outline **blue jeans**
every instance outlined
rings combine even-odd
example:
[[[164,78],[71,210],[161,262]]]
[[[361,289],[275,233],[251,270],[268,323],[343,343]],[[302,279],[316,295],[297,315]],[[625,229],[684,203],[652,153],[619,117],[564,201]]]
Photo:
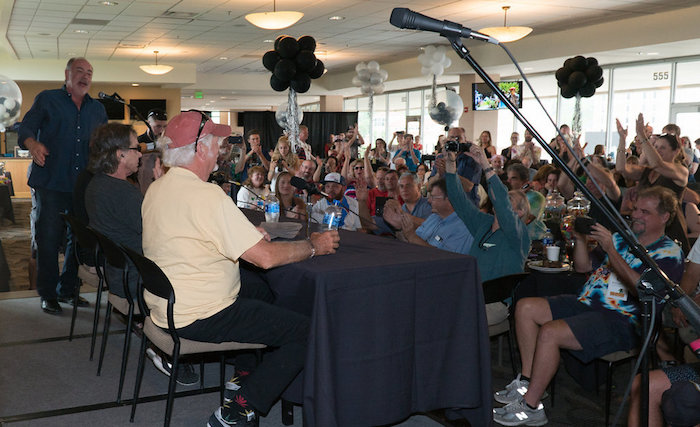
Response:
[[[59,213],[72,213],[72,193],[62,192],[40,188],[35,188],[36,204],[37,209],[35,226],[37,250],[37,290],[40,296],[45,299],[54,299],[58,297],[69,297],[73,296],[77,283],[77,263],[75,258],[73,237],[70,229],[65,223]],[[62,272],[59,277],[58,255],[64,236],[64,230],[66,230],[66,238],[65,259]]]

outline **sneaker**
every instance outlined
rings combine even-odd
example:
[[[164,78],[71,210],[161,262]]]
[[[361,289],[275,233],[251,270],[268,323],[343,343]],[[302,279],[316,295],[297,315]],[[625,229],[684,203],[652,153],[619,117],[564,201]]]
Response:
[[[194,370],[192,364],[186,363],[181,363],[176,380],[177,383],[184,386],[189,386],[197,384],[199,381],[199,375]],[[172,366],[169,362],[163,363],[162,357],[156,353],[153,349],[149,348],[146,351],[147,356],[152,360],[155,367],[167,376],[171,375]]]
[[[518,376],[502,390],[494,393],[494,400],[503,404],[508,404],[519,400],[527,393],[529,386],[529,380],[521,380],[521,374],[518,374]],[[545,399],[549,396],[546,389],[541,399]]]
[[[542,403],[534,410],[528,407],[523,398],[520,400],[510,403],[503,407],[493,409],[493,419],[495,422],[505,426],[541,426],[547,424],[548,420]]]
[[[259,419],[254,411],[250,411],[246,410],[244,413],[240,413],[237,418],[233,419],[228,415],[224,415],[223,409],[227,409],[225,412],[230,412],[228,407],[219,407],[210,417],[208,421],[207,427],[219,427],[236,426],[259,427]]]

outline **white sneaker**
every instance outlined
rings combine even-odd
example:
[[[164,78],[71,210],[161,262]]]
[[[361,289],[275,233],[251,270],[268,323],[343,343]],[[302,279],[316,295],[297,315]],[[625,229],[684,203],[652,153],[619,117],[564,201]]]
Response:
[[[521,374],[518,374],[518,376],[506,386],[504,390],[497,391],[494,395],[494,400],[500,403],[507,404],[518,401],[520,399],[527,393],[529,386],[529,380],[521,380]],[[549,396],[546,390],[545,391],[540,399],[545,399]]]
[[[495,422],[505,426],[541,426],[547,424],[548,420],[542,403],[535,409],[530,409],[522,398],[520,400],[510,403],[503,407],[493,409],[493,419]]]
[[[177,383],[184,386],[189,386],[197,384],[199,381],[199,375],[194,370],[193,366],[188,363],[180,363],[180,368],[176,380]],[[171,373],[172,366],[169,362],[163,363],[161,356],[156,353],[153,349],[149,348],[146,351],[146,355],[152,360],[155,367],[164,374],[169,377]]]

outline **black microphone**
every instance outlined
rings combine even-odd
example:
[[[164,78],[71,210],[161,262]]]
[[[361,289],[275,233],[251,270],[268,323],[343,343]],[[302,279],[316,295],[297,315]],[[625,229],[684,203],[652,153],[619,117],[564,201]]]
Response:
[[[109,95],[103,92],[99,92],[98,96],[99,96],[100,99],[108,99],[115,102],[124,103],[124,102],[123,98],[116,93]]]
[[[457,23],[445,20],[441,21],[421,14],[413,11],[407,8],[394,8],[391,14],[390,23],[396,27],[404,29],[412,29],[436,32],[445,37],[454,36],[469,38],[499,45],[499,41],[490,36],[472,30]]]
[[[291,185],[298,189],[303,191],[305,190],[309,192],[309,194],[318,194],[322,195],[326,197],[331,197],[327,193],[320,191],[315,185],[308,182],[302,178],[296,176],[292,176],[290,182]]]

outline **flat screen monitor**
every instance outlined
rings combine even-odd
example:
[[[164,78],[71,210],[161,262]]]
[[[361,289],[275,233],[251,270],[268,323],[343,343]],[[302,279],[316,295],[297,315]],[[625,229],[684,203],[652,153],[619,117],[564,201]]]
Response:
[[[125,105],[121,103],[107,99],[97,99],[104,107],[106,111],[109,120],[124,120],[125,116]]]
[[[493,90],[485,83],[472,83],[473,105],[473,110],[481,111],[488,110],[494,110],[506,108],[505,104],[501,101]],[[496,83],[502,93],[518,108],[522,108],[522,81],[502,81]]]
[[[146,119],[149,111],[153,109],[160,109],[167,112],[166,105],[166,99],[131,99],[130,104],[137,109],[144,119]],[[138,117],[130,109],[130,120],[138,120]]]

